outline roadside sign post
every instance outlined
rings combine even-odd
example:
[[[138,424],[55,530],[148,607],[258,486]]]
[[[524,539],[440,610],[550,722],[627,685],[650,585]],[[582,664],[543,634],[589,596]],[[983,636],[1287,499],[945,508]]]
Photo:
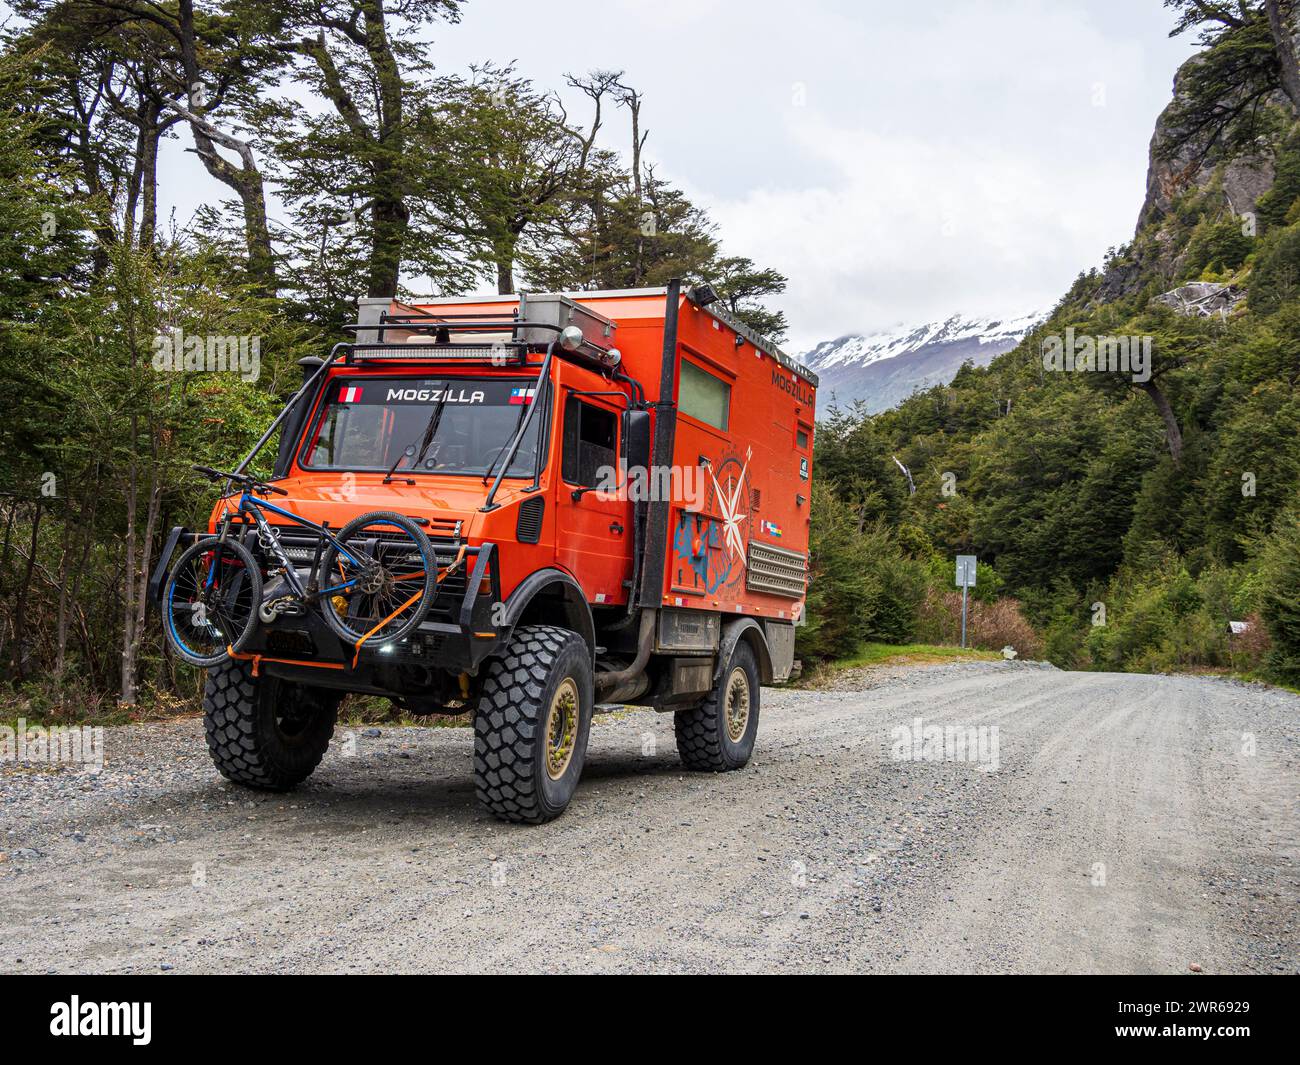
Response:
[[[961,648],[966,648],[967,638],[968,588],[976,586],[976,575],[977,561],[975,555],[957,555],[956,560],[956,583],[962,590]]]

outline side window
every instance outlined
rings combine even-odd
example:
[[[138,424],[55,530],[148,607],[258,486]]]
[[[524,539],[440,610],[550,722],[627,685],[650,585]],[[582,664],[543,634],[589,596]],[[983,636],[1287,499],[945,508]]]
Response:
[[[594,486],[599,479],[598,472],[602,467],[617,469],[617,417],[613,412],[591,405],[571,395],[565,406],[562,476],[566,482],[583,486]]]
[[[679,388],[679,411],[725,432],[729,426],[729,405],[731,390],[730,385],[683,358],[681,365],[681,372]]]
[[[807,450],[809,446],[809,431],[807,426],[800,422],[796,429],[796,447],[801,450]]]

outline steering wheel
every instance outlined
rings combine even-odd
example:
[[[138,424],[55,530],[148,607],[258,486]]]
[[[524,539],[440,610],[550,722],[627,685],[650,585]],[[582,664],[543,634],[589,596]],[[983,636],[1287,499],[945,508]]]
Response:
[[[516,452],[512,466],[521,464],[534,469],[536,461],[536,451],[521,450]],[[504,446],[489,450],[485,456],[485,468],[491,468],[508,448]]]

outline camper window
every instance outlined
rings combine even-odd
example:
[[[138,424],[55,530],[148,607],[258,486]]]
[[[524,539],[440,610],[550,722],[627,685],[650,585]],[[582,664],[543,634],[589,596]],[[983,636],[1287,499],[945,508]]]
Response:
[[[679,389],[679,411],[725,432],[729,426],[729,403],[731,389],[729,385],[688,361],[683,360],[681,366],[681,377]]]

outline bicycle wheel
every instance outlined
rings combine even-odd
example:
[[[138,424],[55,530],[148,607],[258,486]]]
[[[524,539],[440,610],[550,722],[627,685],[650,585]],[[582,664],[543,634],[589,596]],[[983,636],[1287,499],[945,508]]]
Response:
[[[437,593],[437,558],[427,537],[412,520],[402,515],[388,512],[374,512],[359,516],[339,531],[336,539],[347,546],[346,553],[329,542],[323,555],[318,576],[322,614],[332,630],[353,646],[375,649],[410,634],[425,616]]]
[[[244,545],[232,540],[221,543],[217,538],[207,538],[192,545],[178,557],[168,577],[163,597],[164,629],[168,641],[179,656],[195,666],[209,667],[225,661],[230,651],[239,651],[254,631],[262,593],[262,578],[258,565]]]

